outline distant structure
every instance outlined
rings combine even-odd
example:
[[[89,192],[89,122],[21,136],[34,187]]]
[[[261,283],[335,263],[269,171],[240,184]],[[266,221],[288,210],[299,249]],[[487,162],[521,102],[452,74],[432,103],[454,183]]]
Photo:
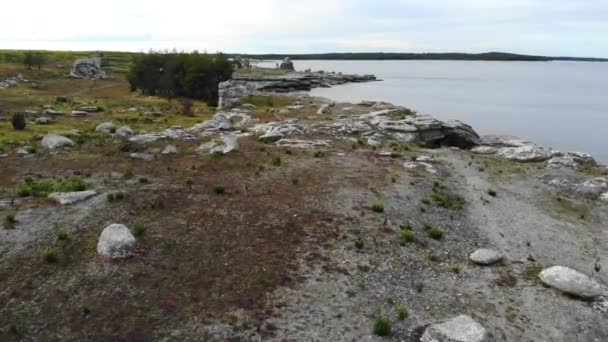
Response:
[[[295,71],[294,65],[292,61],[291,61],[289,57],[285,57],[285,58],[282,63],[281,63],[279,68],[282,70],[293,71]]]

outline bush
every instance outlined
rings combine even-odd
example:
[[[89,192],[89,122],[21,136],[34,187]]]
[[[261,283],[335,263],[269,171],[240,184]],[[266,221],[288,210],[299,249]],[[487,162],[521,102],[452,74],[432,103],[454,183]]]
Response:
[[[408,306],[404,303],[399,303],[396,308],[399,320],[403,320],[409,317],[409,310]]]
[[[389,319],[388,319],[384,317],[378,316],[375,320],[373,328],[373,332],[375,335],[383,337],[390,336],[392,332],[392,324]]]
[[[10,212],[8,213],[7,213],[4,220],[6,224],[5,226],[8,230],[8,228],[12,228],[13,226],[17,221],[15,212]]]
[[[278,156],[274,157],[273,157],[272,161],[272,165],[277,167],[280,166],[281,166],[282,162],[281,158]]]
[[[372,211],[376,212],[377,213],[383,213],[384,211],[384,204],[378,201],[372,204]]]
[[[107,194],[107,199],[110,203],[123,200],[125,197],[125,193],[123,192],[118,191],[116,192],[111,192]]]
[[[494,190],[493,189],[489,189],[488,191],[488,195],[492,197],[497,197],[497,192]]]
[[[321,158],[325,156],[325,153],[322,151],[315,151],[313,155],[316,158]]]
[[[12,117],[12,125],[14,130],[25,130],[27,123],[26,119],[24,114],[20,113],[14,113]]]
[[[221,195],[225,193],[225,188],[222,186],[215,186],[213,189],[214,193],[218,195]]]
[[[143,223],[139,222],[135,224],[133,228],[133,232],[134,236],[139,237],[141,237],[146,234],[147,228]]]
[[[26,179],[25,183],[19,186],[16,191],[16,194],[21,197],[31,196],[42,197],[54,192],[73,192],[86,190],[88,186],[87,182],[80,176],[72,176],[64,180],[51,178],[44,178],[35,180],[30,178]]]
[[[443,237],[443,231],[440,229],[431,225],[427,224],[424,229],[427,233],[429,237],[435,240],[441,240]]]
[[[355,247],[359,250],[363,249],[364,247],[364,241],[360,238],[358,238],[355,242]]]
[[[400,243],[401,245],[405,245],[407,243],[411,243],[415,241],[415,233],[411,230],[404,230],[401,232],[400,239]]]
[[[57,250],[50,248],[52,249],[47,249],[43,254],[43,259],[48,263],[55,263],[57,262],[59,258],[59,254],[57,251]]]
[[[61,230],[57,232],[57,239],[60,241],[66,241],[70,238],[69,237],[68,233],[64,230]]]

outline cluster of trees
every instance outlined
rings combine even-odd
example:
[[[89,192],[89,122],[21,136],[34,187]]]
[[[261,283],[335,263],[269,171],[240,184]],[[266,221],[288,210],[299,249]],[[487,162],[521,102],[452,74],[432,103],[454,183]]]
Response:
[[[31,70],[33,66],[37,66],[38,70],[41,70],[42,66],[46,63],[48,57],[44,54],[39,52],[30,51],[26,51],[23,55],[23,63],[25,67],[29,70]]]
[[[231,79],[233,71],[233,66],[230,60],[224,55],[220,53],[216,54],[199,53],[164,52],[156,52],[152,51],[148,53],[141,53],[133,56],[133,62],[127,76],[132,91],[139,90],[146,94],[166,97],[170,99],[174,97],[182,97],[200,99],[213,106],[218,104],[218,83]]]
[[[496,61],[548,61],[553,59],[550,57],[523,55],[517,54],[492,52],[488,53],[475,54],[461,53],[394,53],[373,52],[369,53],[337,53],[315,54],[285,55],[279,54],[257,55],[243,55],[243,58],[281,60],[288,56],[293,60],[473,60]]]

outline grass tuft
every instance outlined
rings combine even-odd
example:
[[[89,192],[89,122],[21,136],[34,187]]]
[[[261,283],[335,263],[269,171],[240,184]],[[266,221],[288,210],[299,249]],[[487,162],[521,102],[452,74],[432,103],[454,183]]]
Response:
[[[374,334],[381,337],[386,337],[391,335],[392,331],[392,324],[389,319],[381,316],[377,316],[374,322],[373,331]]]
[[[383,213],[384,211],[384,205],[382,202],[378,201],[377,201],[373,203],[371,208],[373,212],[379,213]]]

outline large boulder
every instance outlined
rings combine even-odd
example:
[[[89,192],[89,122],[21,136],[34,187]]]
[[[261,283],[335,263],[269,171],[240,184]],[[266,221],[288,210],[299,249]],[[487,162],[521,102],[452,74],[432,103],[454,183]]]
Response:
[[[547,285],[566,293],[586,299],[592,299],[603,295],[604,291],[599,283],[587,276],[575,270],[561,266],[556,266],[543,270],[539,275],[540,280]]]
[[[283,70],[291,71],[295,71],[295,68],[293,63],[290,59],[289,57],[285,57],[281,64],[280,65],[280,69]]]
[[[68,205],[83,201],[89,198],[97,195],[97,192],[89,190],[89,191],[70,192],[64,193],[52,193],[48,195],[48,198],[53,200],[61,205]]]
[[[420,340],[422,342],[489,342],[492,340],[491,336],[484,327],[469,316],[465,315],[461,315],[443,323],[430,325],[425,331]]]
[[[551,152],[541,147],[534,145],[527,145],[519,147],[507,147],[499,149],[498,156],[506,159],[515,161],[520,162],[540,162],[545,161],[551,158],[552,156]]]
[[[128,126],[123,126],[119,128],[118,128],[115,133],[117,137],[118,136],[124,138],[128,138],[133,136],[135,134],[133,130]]]
[[[75,143],[71,140],[70,139],[60,135],[56,134],[49,134],[45,136],[44,136],[41,142],[41,145],[46,148],[50,150],[52,150],[63,147],[69,146],[73,146]]]
[[[95,131],[99,133],[103,133],[110,134],[115,132],[116,130],[116,128],[112,122],[104,122],[106,123],[102,123],[96,126]]]
[[[471,150],[472,153],[483,155],[490,155],[495,154],[498,152],[498,148],[490,146],[479,146],[472,149]]]
[[[442,132],[444,136],[442,144],[449,146],[453,146],[461,148],[471,148],[480,145],[480,139],[479,135],[475,132],[471,126],[456,120],[452,121],[447,121],[442,123]]]
[[[125,258],[133,255],[136,241],[134,237],[127,227],[121,224],[112,224],[104,229],[98,241],[97,247],[97,251],[101,256],[112,259],[116,259]]]
[[[497,251],[489,249],[479,249],[470,255],[470,260],[479,265],[487,266],[492,265],[498,262],[503,259],[502,254]]]
[[[592,199],[597,198],[607,191],[608,191],[608,183],[606,179],[599,177],[593,178],[589,178],[583,175],[577,174],[569,174],[571,175],[556,173],[550,173],[539,177],[542,182],[563,192],[576,197],[583,197]]]
[[[101,67],[101,58],[89,58],[87,59],[79,59],[75,61],[70,74],[71,77],[89,79],[102,79],[107,77],[106,73]]]

